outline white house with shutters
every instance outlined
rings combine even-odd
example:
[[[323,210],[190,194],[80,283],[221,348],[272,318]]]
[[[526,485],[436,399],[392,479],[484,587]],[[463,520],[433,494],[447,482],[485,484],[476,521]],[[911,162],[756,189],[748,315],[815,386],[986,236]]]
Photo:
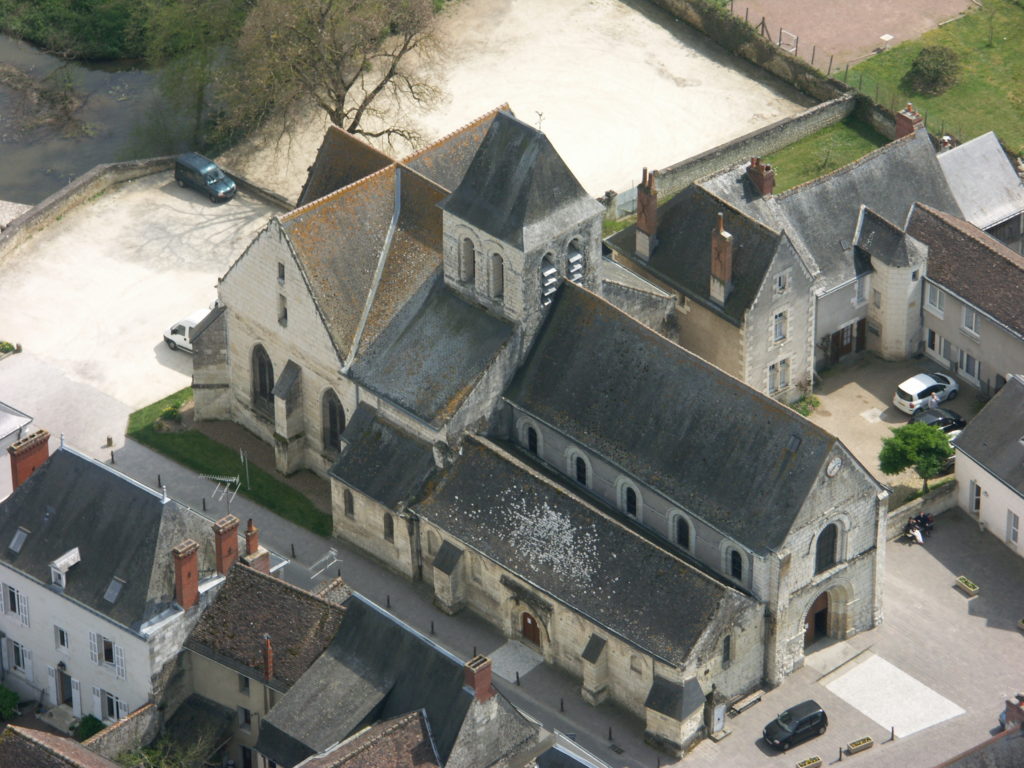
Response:
[[[63,446],[49,457],[46,432],[38,432],[10,447],[15,490],[0,503],[0,552],[2,684],[16,691],[22,700],[42,701],[43,710],[61,709],[52,722],[66,724],[87,714],[112,723],[158,697],[184,640],[238,553],[238,519],[228,516],[214,525],[160,491],[145,487],[109,467]]]

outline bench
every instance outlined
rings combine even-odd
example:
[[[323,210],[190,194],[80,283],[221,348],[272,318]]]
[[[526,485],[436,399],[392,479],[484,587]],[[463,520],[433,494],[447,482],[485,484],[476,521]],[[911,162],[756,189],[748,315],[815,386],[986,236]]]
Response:
[[[765,693],[763,690],[758,690],[732,704],[729,711],[731,715],[735,716],[741,713],[760,702]]]

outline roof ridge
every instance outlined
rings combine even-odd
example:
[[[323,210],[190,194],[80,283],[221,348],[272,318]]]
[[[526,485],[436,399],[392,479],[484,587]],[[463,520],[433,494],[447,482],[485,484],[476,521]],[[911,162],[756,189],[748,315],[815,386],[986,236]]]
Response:
[[[365,176],[304,205],[293,209],[276,218],[282,223],[291,223],[300,215],[318,206],[334,200],[342,194],[383,174],[398,167],[399,163],[393,161],[383,167]]]
[[[249,573],[276,585],[282,585],[286,588],[313,599],[315,601],[324,604],[326,607],[340,609],[344,612],[344,607],[312,592],[273,575],[264,573],[246,564],[240,560],[236,560],[232,567],[238,566],[245,572]],[[338,575],[331,583],[343,578]],[[343,582],[347,587],[347,583]]]
[[[414,710],[388,720],[370,726],[340,744],[339,747],[358,739],[363,735],[377,727],[376,733],[370,733],[368,737],[345,757],[346,761],[364,752],[368,749],[376,745],[408,723],[412,717],[417,721],[426,715],[419,710]]]
[[[488,118],[493,116],[500,112],[504,111],[511,112],[509,104],[505,102],[465,124],[445,134],[428,145],[398,160],[394,161],[396,164],[404,166],[457,135],[461,134],[478,125]]]
[[[80,764],[80,762],[76,757],[62,752],[53,747],[48,743],[39,739],[32,735],[33,732],[45,733],[45,732],[9,723],[8,726],[22,737],[36,745],[48,753],[64,760],[69,760]],[[103,759],[102,756],[92,752],[86,748],[81,747],[97,757]],[[72,742],[76,747],[79,746],[78,742]]]
[[[949,226],[981,246],[994,255],[1002,259],[1018,269],[1024,272],[1024,258],[1008,247],[968,221],[934,208],[926,204],[918,202],[914,204],[927,214]]]

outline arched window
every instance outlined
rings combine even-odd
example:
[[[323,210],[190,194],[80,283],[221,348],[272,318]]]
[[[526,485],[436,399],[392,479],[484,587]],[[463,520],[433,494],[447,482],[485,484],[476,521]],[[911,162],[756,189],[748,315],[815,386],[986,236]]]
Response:
[[[741,554],[736,550],[732,550],[730,554],[730,571],[732,578],[738,581],[742,581],[743,575],[743,559]]]
[[[344,513],[346,517],[353,518],[355,517],[354,510],[354,501],[353,496],[350,490],[345,489],[343,495]]]
[[[541,268],[541,306],[545,307],[551,304],[558,285],[558,272],[547,255],[542,259]]]
[[[677,545],[685,549],[689,549],[690,545],[690,527],[687,521],[680,515],[675,518],[675,541]]]
[[[569,247],[567,259],[567,273],[570,281],[577,283],[581,283],[584,277],[585,259],[578,242],[574,240]]]
[[[494,298],[502,298],[504,291],[504,268],[502,256],[494,252],[490,258],[490,295]]]
[[[526,429],[527,448],[530,453],[537,454],[538,452],[538,435],[536,430],[531,426]]]
[[[323,394],[322,416],[323,449],[330,451],[339,451],[341,446],[341,435],[345,428],[346,422],[345,413],[337,394],[332,390],[328,390]]]
[[[251,364],[252,390],[252,408],[273,419],[274,408],[273,397],[274,375],[271,361],[263,346],[258,344],[253,348]]]
[[[638,499],[636,490],[634,488],[627,486],[624,491],[624,506],[626,514],[632,517],[636,517],[638,509]]]
[[[386,541],[393,542],[394,540],[394,517],[389,513],[384,513],[384,537]]]
[[[816,548],[815,573],[820,573],[835,565],[838,534],[838,530],[836,524],[832,523],[825,527],[818,536]]]
[[[466,283],[474,281],[475,277],[475,249],[471,238],[464,238],[461,245],[459,265],[459,277],[461,281]]]
[[[582,456],[577,455],[574,461],[575,477],[577,482],[585,486],[587,485],[587,466],[586,462]]]

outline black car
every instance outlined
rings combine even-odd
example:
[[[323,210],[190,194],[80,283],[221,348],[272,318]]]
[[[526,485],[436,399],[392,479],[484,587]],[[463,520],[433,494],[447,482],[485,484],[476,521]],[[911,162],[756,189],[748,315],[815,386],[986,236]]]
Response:
[[[820,706],[812,699],[789,708],[780,714],[763,729],[763,737],[768,745],[784,751],[796,744],[825,733],[828,725],[828,718]]]
[[[177,183],[180,187],[190,187],[209,197],[211,202],[226,201],[232,199],[236,192],[236,183],[211,160],[195,152],[190,152],[178,156],[175,161],[174,176]]]
[[[956,412],[942,408],[928,408],[919,411],[912,416],[911,423],[926,423],[937,427],[946,433],[957,432],[963,429],[966,425],[966,421]]]

